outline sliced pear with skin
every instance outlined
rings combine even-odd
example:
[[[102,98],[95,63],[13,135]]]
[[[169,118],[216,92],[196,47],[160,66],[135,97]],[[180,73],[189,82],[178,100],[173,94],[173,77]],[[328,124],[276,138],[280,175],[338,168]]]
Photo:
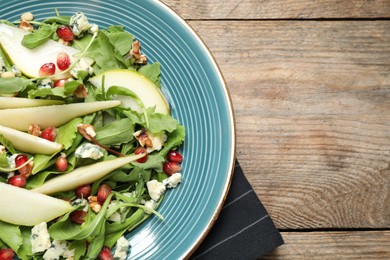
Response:
[[[29,33],[19,28],[4,24],[0,24],[0,45],[2,49],[11,62],[19,68],[24,75],[31,78],[35,78],[40,77],[39,72],[40,68],[43,64],[51,62],[56,64],[58,54],[62,52],[68,53],[71,63],[77,60],[76,54],[81,52],[80,51],[72,47],[61,44],[53,40],[49,40],[45,43],[33,49],[26,48],[21,43],[24,36]],[[57,74],[61,72],[57,67],[55,74]]]
[[[40,106],[57,105],[64,104],[64,102],[59,100],[54,100],[34,99],[15,97],[0,97],[0,109],[12,108],[33,107]]]
[[[72,119],[98,111],[118,106],[122,103],[116,99],[111,101],[106,101],[83,103],[76,103],[60,105],[45,106],[21,108],[4,109],[0,111],[0,124],[21,131],[27,131],[29,126],[33,124],[40,126],[42,128],[46,128],[50,126],[57,127],[66,123]]]
[[[47,181],[42,185],[36,188],[32,189],[32,191],[47,194],[52,194],[63,191],[68,191],[76,188],[82,185],[89,184],[100,179],[114,170],[119,168],[136,160],[142,158],[146,154],[136,154],[138,155],[133,155],[95,163],[93,164],[77,168],[74,170],[66,174],[60,175],[51,179]]]
[[[104,89],[106,90],[112,86],[117,86],[126,88],[130,90],[136,94],[140,99],[146,108],[151,107],[156,107],[155,112],[163,114],[169,114],[170,112],[169,105],[159,88],[154,85],[150,80],[143,75],[135,71],[128,70],[124,69],[118,69],[114,70],[110,70],[102,73],[91,78],[89,81],[98,88],[102,90],[102,80],[104,75]],[[141,113],[141,109],[135,100],[129,97],[116,95],[114,98],[122,101],[122,105],[130,108],[136,111]]]
[[[0,204],[2,208],[0,211],[0,220],[17,225],[28,226],[33,226],[43,222],[48,222],[64,214],[73,210],[73,208],[69,202],[25,189],[0,182]]]
[[[16,149],[23,152],[34,154],[41,154],[50,155],[58,152],[62,150],[63,145],[58,143],[49,141],[45,139],[20,131],[7,127],[0,125],[0,134],[4,136],[8,140],[9,140]]]

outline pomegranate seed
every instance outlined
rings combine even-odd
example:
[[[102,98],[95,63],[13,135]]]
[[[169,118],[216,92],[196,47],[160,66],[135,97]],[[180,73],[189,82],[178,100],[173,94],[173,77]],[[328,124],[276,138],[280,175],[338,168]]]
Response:
[[[136,160],[137,162],[142,163],[146,162],[147,158],[148,160],[148,155],[146,149],[143,147],[140,147],[136,148],[136,149],[134,153],[137,154],[135,155],[145,153],[145,156],[142,157]]]
[[[68,165],[68,162],[65,154],[63,153],[61,153],[60,156],[57,157],[56,161],[55,166],[58,171],[63,172],[67,169]]]
[[[171,175],[175,173],[180,172],[182,167],[181,166],[179,163],[175,162],[167,161],[169,162],[164,162],[163,166],[163,170],[166,174]]]
[[[49,76],[54,75],[56,69],[55,64],[50,62],[51,63],[46,63],[42,65],[39,71],[39,75],[45,77],[45,76]]]
[[[16,156],[15,159],[15,163],[16,167],[19,167],[24,164],[28,161],[28,158],[26,154],[20,154]]]
[[[62,79],[60,80],[54,81],[53,87],[55,88],[58,87],[64,87],[64,86],[67,81],[66,79]]]
[[[102,184],[99,188],[97,194],[97,200],[100,205],[102,205],[105,201],[111,192],[111,189],[109,185],[107,184]]]
[[[26,177],[24,175],[18,174],[20,175],[15,175],[9,178],[8,181],[9,184],[15,186],[22,188],[25,187],[26,183]]]
[[[85,221],[84,219],[87,214],[88,213],[82,210],[76,210],[71,213],[70,213],[69,217],[72,222],[79,224],[83,224]]]
[[[179,163],[181,163],[183,161],[183,157],[178,151],[174,150],[170,150],[167,155],[168,162],[169,161]]]
[[[62,52],[58,54],[56,63],[57,63],[58,68],[61,70],[65,70],[69,68],[70,64],[70,59],[68,54],[64,52]]]
[[[0,260],[12,260],[15,254],[13,250],[9,248],[2,248],[4,249],[0,249]]]
[[[91,192],[91,185],[87,184],[80,186],[75,190],[75,195],[80,198],[86,198],[90,196]]]
[[[50,141],[54,142],[55,139],[57,134],[57,129],[54,127],[47,127],[47,128],[43,130],[40,136],[40,137]]]
[[[113,260],[113,256],[110,248],[106,246],[103,246],[99,254],[99,260]]]
[[[59,38],[60,38],[64,41],[72,41],[74,39],[74,35],[70,27],[66,26],[62,25],[64,26],[59,26],[56,32]]]
[[[18,169],[19,173],[27,178],[30,174],[32,171],[33,166],[33,162],[31,162]],[[19,167],[26,163],[28,160],[28,158],[26,154],[20,154],[15,157],[15,163],[16,167]]]

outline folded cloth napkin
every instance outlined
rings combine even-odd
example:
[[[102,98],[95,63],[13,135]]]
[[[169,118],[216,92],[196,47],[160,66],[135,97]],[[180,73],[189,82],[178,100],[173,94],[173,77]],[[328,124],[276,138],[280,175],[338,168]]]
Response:
[[[256,259],[266,254],[284,243],[282,237],[256,194],[244,175],[239,163],[236,161],[232,183],[227,198],[218,218],[206,238],[190,258],[199,260],[210,259]]]

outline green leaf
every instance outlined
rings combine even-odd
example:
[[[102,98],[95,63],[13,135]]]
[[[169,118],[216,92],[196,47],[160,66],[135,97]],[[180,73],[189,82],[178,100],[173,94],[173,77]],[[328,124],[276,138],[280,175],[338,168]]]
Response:
[[[1,221],[0,222],[0,240],[1,240],[5,243],[12,249],[16,252],[17,252],[19,248],[23,243],[23,239],[19,226],[8,223]]]
[[[163,148],[159,153],[160,155],[164,157],[165,157],[169,150],[173,149],[181,145],[183,142],[185,138],[185,127],[180,125],[179,125],[176,130],[169,134],[168,135],[167,143],[166,141]]]
[[[43,23],[50,24],[56,23],[57,24],[65,25],[69,25],[70,21],[70,16],[53,16],[55,17],[50,17],[45,19],[43,22]]]
[[[65,150],[66,150],[72,146],[76,137],[78,134],[78,125],[82,124],[83,120],[80,118],[75,118],[66,124],[60,127],[57,134],[56,142],[61,144],[63,145]]]
[[[0,95],[4,95],[18,93],[16,92],[23,91],[30,83],[30,81],[24,78],[19,77],[15,77],[13,78],[0,78]]]
[[[23,242],[21,246],[19,248],[17,252],[17,254],[22,260],[26,260],[31,259],[32,252],[32,248],[30,239],[31,235],[31,227],[20,227],[21,231],[22,239],[23,237]]]
[[[158,133],[163,131],[172,132],[177,129],[177,127],[179,124],[176,119],[175,119],[168,114],[164,114],[154,113],[154,108],[148,108],[147,110],[149,117],[149,127],[147,128],[150,132],[154,133]]]
[[[110,123],[106,125],[101,128],[96,130],[96,135],[95,139],[100,143],[104,145],[116,145],[129,142],[133,139],[134,127],[131,121],[127,118],[119,120],[117,120]]]
[[[67,214],[61,219],[49,227],[49,232],[50,236],[54,239],[59,240],[69,240],[73,239],[78,240],[82,240],[97,235],[100,229],[101,225],[104,225],[105,221],[105,215],[113,193],[111,193],[107,198],[98,214],[89,222],[87,222],[82,226],[81,226],[70,221],[68,217],[69,213]]]
[[[22,41],[21,44],[25,47],[31,49],[33,49],[43,44],[49,40],[51,36],[54,31],[54,27],[52,25],[44,24],[41,26],[36,30],[35,30],[31,33],[24,36]]]
[[[161,69],[160,68],[160,63],[158,62],[156,62],[152,64],[147,64],[139,68],[138,72],[142,74],[151,80],[156,86],[160,88],[161,87],[160,80]]]
[[[13,146],[11,142],[2,135],[0,133],[0,144],[2,144],[6,149],[7,150],[11,153],[14,154],[16,153],[16,151]]]
[[[39,172],[52,165],[53,164],[49,164],[50,160],[54,157],[55,154],[49,156],[49,155],[36,154],[34,157],[34,166],[32,172],[33,175]]]
[[[7,158],[6,153],[1,153],[0,156],[0,168],[8,168],[9,164]]]
[[[124,56],[125,55],[129,53],[132,47],[133,37],[133,35],[127,32],[109,32],[111,33],[106,33],[106,34],[110,41],[113,46],[119,51],[120,55]]]

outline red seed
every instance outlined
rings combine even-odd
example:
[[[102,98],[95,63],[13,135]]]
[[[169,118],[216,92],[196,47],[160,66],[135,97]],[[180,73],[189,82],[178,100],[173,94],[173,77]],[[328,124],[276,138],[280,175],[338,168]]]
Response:
[[[62,52],[58,54],[56,62],[59,69],[61,70],[65,70],[69,68],[70,64],[70,59],[68,54],[64,52]]]
[[[55,88],[58,87],[64,87],[64,86],[67,81],[66,79],[62,79],[60,80],[54,81],[53,87]]]
[[[113,256],[110,248],[106,246],[103,246],[99,254],[99,260],[113,260]]]
[[[39,71],[39,75],[45,77],[45,76],[49,76],[54,75],[56,69],[55,64],[50,62],[51,63],[46,63],[42,65]]]
[[[40,137],[50,141],[54,142],[55,139],[57,134],[57,129],[54,127],[47,127],[47,128],[43,130],[40,136]]]
[[[30,162],[30,163],[18,169],[19,173],[23,175],[27,178],[30,174],[32,171],[33,166],[33,162]],[[26,163],[28,160],[28,158],[26,154],[20,154],[15,157],[15,163],[16,167],[19,167]]]
[[[68,162],[65,154],[63,153],[61,153],[60,156],[57,157],[56,161],[55,166],[58,171],[63,172],[67,169],[68,165]]]
[[[19,167],[24,164],[28,161],[28,158],[26,154],[18,154],[15,158],[15,163],[16,167]]]
[[[137,154],[135,155],[145,153],[145,156],[142,157],[136,160],[137,162],[142,163],[146,162],[147,158],[148,160],[148,155],[146,149],[143,147],[140,147],[136,148],[136,149],[134,153]]]
[[[56,32],[59,38],[60,38],[65,41],[72,41],[74,39],[74,35],[70,27],[62,25],[63,26],[59,26]]]
[[[175,173],[176,173],[180,172],[182,168],[180,164],[175,162],[167,161],[169,162],[164,162],[163,166],[163,170],[166,174],[171,175]]]
[[[105,201],[111,192],[111,189],[109,185],[107,184],[102,184],[99,188],[97,194],[97,200],[100,205],[102,205]]]
[[[170,150],[167,155],[167,160],[172,162],[181,163],[183,161],[183,157],[178,151],[174,150]]]
[[[9,248],[2,248],[4,249],[0,249],[0,260],[12,260],[15,254],[13,250]]]
[[[70,213],[69,217],[71,221],[76,223],[78,224],[82,224],[86,221],[84,219],[87,214],[88,213],[82,210],[76,210],[71,213]]]
[[[25,187],[26,183],[26,177],[24,175],[18,174],[20,175],[15,175],[9,178],[8,180],[8,184],[22,188]],[[1,260],[1,257],[0,259]]]
[[[80,186],[75,190],[75,195],[80,198],[86,198],[90,196],[91,192],[91,185],[87,184]]]

